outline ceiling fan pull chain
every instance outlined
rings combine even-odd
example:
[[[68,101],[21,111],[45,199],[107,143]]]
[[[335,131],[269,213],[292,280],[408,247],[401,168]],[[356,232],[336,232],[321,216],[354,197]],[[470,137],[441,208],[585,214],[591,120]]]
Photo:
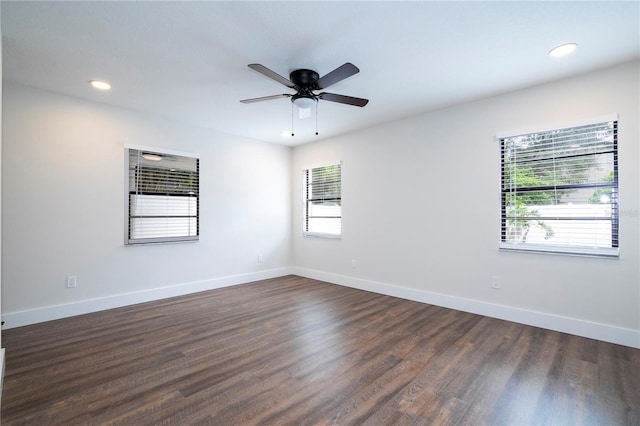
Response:
[[[291,107],[291,135],[293,138],[294,134],[294,105],[292,102]]]
[[[318,133],[318,104],[320,103],[316,100],[315,104],[316,120],[316,129],[315,134],[317,137]]]

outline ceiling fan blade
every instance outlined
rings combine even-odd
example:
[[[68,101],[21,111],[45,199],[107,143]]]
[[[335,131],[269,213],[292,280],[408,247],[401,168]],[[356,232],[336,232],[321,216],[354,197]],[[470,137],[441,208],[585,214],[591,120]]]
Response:
[[[248,67],[286,86],[290,88],[294,88],[294,84],[288,79],[280,75],[266,67],[260,64],[249,64]]]
[[[317,80],[316,85],[318,89],[322,89],[326,88],[343,80],[359,72],[361,70],[351,63],[347,62],[329,73],[322,77]]]
[[[251,103],[264,101],[282,98],[283,97],[290,97],[293,95],[287,94],[280,94],[278,95],[274,95],[262,97],[254,98],[252,98],[239,101],[246,104]]]
[[[353,106],[364,107],[370,100],[366,99],[354,97],[336,94],[323,92],[318,95],[319,98],[323,100],[340,103],[351,105]]]

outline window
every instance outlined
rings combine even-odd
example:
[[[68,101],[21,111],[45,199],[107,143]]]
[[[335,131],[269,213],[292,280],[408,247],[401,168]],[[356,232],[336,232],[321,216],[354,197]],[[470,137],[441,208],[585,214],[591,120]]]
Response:
[[[308,169],[303,171],[305,202],[304,235],[331,238],[339,238],[341,235],[341,164],[336,164],[323,167]]]
[[[199,159],[194,157],[136,149],[128,149],[128,221],[127,244],[136,244],[199,240]]]
[[[618,256],[618,178],[617,121],[613,120],[600,123],[500,138],[502,174],[501,183],[501,249],[524,250],[589,255]]]

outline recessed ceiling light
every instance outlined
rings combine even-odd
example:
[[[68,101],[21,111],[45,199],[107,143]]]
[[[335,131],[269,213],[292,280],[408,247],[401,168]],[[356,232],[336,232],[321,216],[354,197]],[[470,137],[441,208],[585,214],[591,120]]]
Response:
[[[104,81],[98,80],[90,80],[90,84],[96,89],[106,91],[111,89],[111,85],[108,83]]]
[[[558,46],[554,48],[549,51],[549,56],[554,58],[558,58],[566,56],[573,53],[577,48],[577,43],[566,43]]]

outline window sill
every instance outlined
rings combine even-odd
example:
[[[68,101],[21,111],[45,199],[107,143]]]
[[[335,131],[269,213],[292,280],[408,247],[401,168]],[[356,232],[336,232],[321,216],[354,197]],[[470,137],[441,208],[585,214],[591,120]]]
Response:
[[[619,258],[619,248],[607,248],[603,247],[599,248],[558,246],[546,245],[534,245],[528,246],[521,244],[500,243],[499,248],[500,251],[509,252],[524,252],[542,254],[560,255],[584,257],[588,257],[611,258],[615,259]]]
[[[303,233],[303,237],[313,238],[326,239],[339,240],[341,239],[341,235],[328,234],[318,233],[310,233],[306,232],[308,233]]]
[[[135,246],[155,244],[163,244],[186,243],[191,243],[199,241],[199,237],[189,237],[159,238],[149,238],[143,239],[125,240],[125,246]]]

